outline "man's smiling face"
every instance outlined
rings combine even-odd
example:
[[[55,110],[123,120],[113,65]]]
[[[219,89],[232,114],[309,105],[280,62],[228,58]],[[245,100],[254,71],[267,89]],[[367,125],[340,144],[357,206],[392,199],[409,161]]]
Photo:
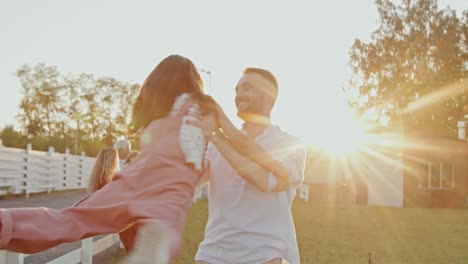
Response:
[[[236,96],[235,101],[238,112],[237,115],[246,122],[247,117],[252,115],[259,116],[269,116],[274,98],[272,101],[268,92],[271,88],[272,84],[266,79],[260,75],[256,73],[247,73],[242,76],[238,83],[236,87]]]

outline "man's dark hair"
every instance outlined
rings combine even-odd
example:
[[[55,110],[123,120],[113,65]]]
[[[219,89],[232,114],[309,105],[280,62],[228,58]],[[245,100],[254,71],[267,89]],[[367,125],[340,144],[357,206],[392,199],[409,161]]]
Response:
[[[243,71],[243,74],[248,74],[253,73],[257,74],[261,76],[274,85],[275,90],[270,92],[273,92],[273,99],[277,99],[276,98],[278,94],[278,83],[276,77],[269,71],[261,68],[249,67]]]
[[[249,67],[244,70],[243,74],[254,73],[261,75],[261,76],[269,81],[278,89],[278,83],[276,78],[270,71],[263,69],[259,68]]]

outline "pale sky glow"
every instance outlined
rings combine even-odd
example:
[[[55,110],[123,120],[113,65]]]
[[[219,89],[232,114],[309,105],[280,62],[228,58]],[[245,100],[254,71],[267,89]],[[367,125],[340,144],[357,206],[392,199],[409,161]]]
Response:
[[[273,121],[285,130],[301,137],[305,137],[311,134],[327,134],[327,129],[341,129],[340,125],[332,124],[340,113],[347,110],[346,101],[341,94],[341,88],[348,72],[348,51],[356,37],[367,41],[377,25],[377,11],[372,0],[340,1],[185,1],[51,1],[33,1],[13,0],[0,2],[0,121],[0,128],[7,124],[14,124],[20,100],[20,85],[13,72],[23,64],[35,65],[40,62],[57,66],[62,73],[79,73],[83,72],[111,76],[123,81],[142,82],[149,72],[166,56],[174,53],[189,57],[198,67],[212,71],[212,95],[218,100],[230,117],[235,118],[234,88],[242,70],[249,66],[263,67],[272,71],[278,78],[280,85],[280,95],[273,114]],[[438,2],[441,7],[448,5],[458,10],[468,9],[468,0],[446,0]],[[208,87],[208,77],[204,85]]]

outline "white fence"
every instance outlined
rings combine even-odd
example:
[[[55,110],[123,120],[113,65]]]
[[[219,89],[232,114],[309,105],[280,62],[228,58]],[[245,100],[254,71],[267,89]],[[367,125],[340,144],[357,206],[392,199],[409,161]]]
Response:
[[[25,194],[27,198],[31,193],[46,192],[57,190],[81,189],[86,188],[91,170],[94,163],[94,158],[85,157],[83,152],[81,156],[70,155],[68,149],[66,154],[55,153],[51,146],[48,152],[31,151],[31,145],[28,145],[27,150],[2,147],[0,141],[0,195],[11,194]]]
[[[93,242],[92,237],[81,240],[81,247],[75,250],[46,263],[47,264],[75,264],[79,263],[86,264],[92,264],[92,257],[109,248],[114,246],[120,242],[120,240],[117,234],[112,234]],[[0,264],[24,264],[26,258],[31,255],[21,253],[17,253],[4,250],[0,250]],[[206,198],[209,190],[209,184],[204,184],[197,189],[192,200],[193,203],[201,199]]]
[[[46,263],[47,264],[75,264],[79,263],[86,264],[92,264],[92,260],[93,256],[121,242],[117,234],[112,234],[93,242],[93,237],[81,240],[81,247],[58,258]],[[12,252],[4,250],[0,250],[0,264],[23,264],[26,258],[31,255],[25,254]]]

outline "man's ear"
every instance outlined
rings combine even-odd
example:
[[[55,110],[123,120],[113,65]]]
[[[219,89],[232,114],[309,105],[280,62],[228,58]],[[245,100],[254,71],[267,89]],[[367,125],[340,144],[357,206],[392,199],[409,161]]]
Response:
[[[271,113],[271,112],[274,106],[275,102],[272,98],[268,97],[265,97],[265,98],[263,103],[267,106],[265,106],[268,111],[270,115]]]

